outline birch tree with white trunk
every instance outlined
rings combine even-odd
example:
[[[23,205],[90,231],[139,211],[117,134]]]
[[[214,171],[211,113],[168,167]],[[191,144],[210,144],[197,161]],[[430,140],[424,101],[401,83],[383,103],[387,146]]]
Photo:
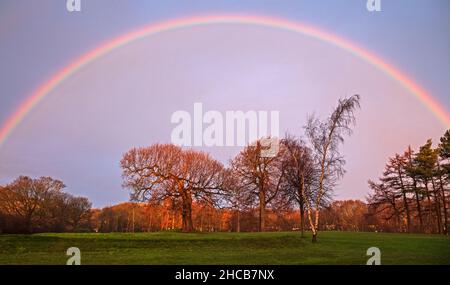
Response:
[[[348,98],[340,99],[337,106],[329,117],[322,121],[314,116],[309,117],[306,127],[306,134],[313,150],[315,159],[319,168],[319,175],[318,179],[317,192],[314,199],[306,199],[306,204],[308,219],[312,233],[312,242],[316,242],[317,238],[319,223],[319,215],[323,197],[328,188],[327,184],[332,187],[338,179],[342,177],[345,171],[343,167],[345,163],[343,156],[339,153],[339,147],[344,141],[344,137],[352,134],[352,127],[356,124],[355,113],[356,109],[360,108],[360,95],[354,95]]]

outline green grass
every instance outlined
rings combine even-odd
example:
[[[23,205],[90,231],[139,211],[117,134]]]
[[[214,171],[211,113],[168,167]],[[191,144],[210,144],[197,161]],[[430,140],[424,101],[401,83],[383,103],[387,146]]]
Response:
[[[381,264],[450,264],[450,238],[445,236],[408,234],[333,232],[320,232],[317,244],[312,244],[309,236],[301,239],[298,232],[236,233],[194,233],[190,234],[171,232],[158,232],[156,233],[112,233],[108,234],[80,233],[17,235],[0,235],[0,264],[64,264],[68,258],[65,254],[68,247],[77,247],[81,249],[81,264],[365,264],[368,258],[365,250],[374,246],[381,249]]]

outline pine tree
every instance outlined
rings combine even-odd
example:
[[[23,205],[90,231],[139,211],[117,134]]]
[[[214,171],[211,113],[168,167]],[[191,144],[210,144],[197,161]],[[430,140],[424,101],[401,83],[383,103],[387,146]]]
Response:
[[[450,130],[447,130],[444,135],[440,139],[440,143],[436,151],[438,154],[440,159],[438,160],[437,165],[438,169],[436,174],[438,178],[440,187],[443,206],[444,214],[444,233],[448,234],[449,231],[448,226],[447,199],[447,195],[448,189],[445,189],[448,184],[449,184],[450,180]]]
[[[404,155],[407,159],[407,164],[405,169],[407,175],[411,180],[409,188],[411,193],[414,193],[414,196],[416,204],[417,213],[419,220],[419,231],[423,233],[423,218],[421,202],[423,200],[424,192],[423,187],[420,187],[418,181],[417,176],[418,176],[416,163],[413,159],[414,152],[409,145]]]
[[[438,148],[440,159],[441,157],[441,166],[443,169],[444,173],[444,177],[448,180],[450,180],[450,130],[447,130],[444,135],[440,139],[440,143]]]
[[[419,178],[425,186],[429,209],[430,216],[431,218],[432,197],[434,201],[434,207],[436,218],[437,232],[440,233],[442,229],[441,224],[440,196],[437,190],[434,179],[435,174],[437,167],[437,163],[438,155],[436,151],[432,148],[432,141],[433,140],[429,139],[426,144],[420,147],[420,151],[416,155],[414,160],[417,164],[417,173]],[[429,188],[431,182],[432,189]]]
[[[407,166],[408,162],[406,158],[398,154],[397,153],[394,157],[390,158],[386,166],[384,171],[383,176],[380,180],[385,185],[393,192],[395,196],[401,197],[403,201],[403,209],[406,213],[407,225],[407,232],[411,232],[411,224],[409,204],[408,202],[407,195],[408,190],[405,184],[406,175],[405,170],[406,165]]]

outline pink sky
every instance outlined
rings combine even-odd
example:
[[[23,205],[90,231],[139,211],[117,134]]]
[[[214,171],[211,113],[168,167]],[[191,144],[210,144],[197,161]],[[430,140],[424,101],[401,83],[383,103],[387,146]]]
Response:
[[[322,42],[297,34],[268,28],[234,25],[222,26],[212,25],[167,32],[128,45],[97,60],[74,75],[57,88],[29,114],[0,151],[0,167],[4,177],[11,179],[20,174],[36,176],[48,175],[61,179],[67,184],[69,192],[90,197],[97,207],[128,200],[128,194],[121,186],[119,163],[121,155],[131,147],[148,145],[157,142],[169,142],[174,125],[170,123],[170,115],[177,110],[193,111],[193,102],[202,102],[205,110],[269,110],[277,110],[280,114],[280,130],[282,134],[287,131],[297,136],[301,135],[307,114],[315,113],[320,116],[327,116],[339,98],[357,93],[362,96],[362,109],[357,114],[357,125],[353,136],[347,139],[342,151],[347,161],[347,173],[335,193],[337,198],[364,198],[368,192],[367,181],[380,175],[387,157],[403,150],[410,144],[416,148],[430,138],[436,141],[445,132],[445,126],[411,94],[396,82],[370,65],[347,52]],[[240,149],[226,147],[202,148],[225,163]]]

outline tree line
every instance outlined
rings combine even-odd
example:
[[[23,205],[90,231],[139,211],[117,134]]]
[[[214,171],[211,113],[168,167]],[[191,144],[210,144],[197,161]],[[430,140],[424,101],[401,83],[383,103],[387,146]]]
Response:
[[[253,207],[258,207],[258,231],[267,231],[267,208],[275,209],[285,206],[298,205],[300,215],[302,235],[306,224],[312,232],[312,242],[316,241],[319,227],[320,211],[330,198],[334,186],[344,173],[344,159],[338,148],[344,141],[345,136],[351,134],[355,119],[355,112],[360,106],[360,95],[354,95],[340,100],[330,116],[323,120],[310,115],[304,128],[307,140],[288,135],[279,142],[278,152],[270,156],[262,155],[265,145],[261,139],[247,146],[234,158],[230,161],[230,165],[226,167],[206,153],[169,144],[155,144],[148,147],[133,148],[124,154],[120,163],[123,173],[123,186],[131,191],[131,201],[162,203],[167,199],[171,199],[180,205],[182,228],[183,233],[195,230],[192,215],[192,203],[205,203],[218,208],[229,208],[238,213]]]
[[[180,206],[173,199],[167,199],[161,203],[139,203],[129,202],[92,210],[91,221],[92,232],[137,232],[178,231],[182,226],[182,219]],[[203,232],[251,232],[258,231],[259,225],[258,208],[248,208],[239,212],[229,208],[222,208],[214,207],[207,203],[192,202],[192,218],[196,231]],[[373,220],[368,214],[368,204],[358,200],[347,200],[343,201],[335,201],[328,204],[321,210],[319,230],[358,231],[368,231],[383,230],[383,224],[373,224]],[[300,231],[300,212],[293,207],[285,208],[271,208],[266,210],[266,229],[272,231]]]
[[[438,146],[434,148],[431,138],[415,152],[410,146],[401,154],[396,154],[388,159],[382,176],[378,182],[369,180],[369,185],[373,192],[368,199],[371,212],[383,218],[387,224],[406,232],[442,233],[447,235],[449,231],[449,220],[448,209],[450,178],[450,129],[441,137]]]
[[[27,176],[20,176],[11,183],[4,186],[0,186],[0,233],[23,233],[46,232],[60,232],[90,230],[90,224],[91,204],[87,198],[81,197],[76,197],[62,191],[65,186],[63,182],[49,177],[42,177],[34,179]]]
[[[416,153],[409,147],[402,155],[397,154],[389,159],[382,177],[377,182],[369,181],[369,186],[373,191],[367,199],[367,203],[358,200],[332,201],[333,189],[345,172],[345,160],[338,150],[347,135],[351,134],[360,100],[358,94],[340,100],[330,116],[322,120],[314,116],[308,117],[303,138],[287,134],[279,142],[276,152],[271,155],[262,155],[268,150],[263,138],[245,147],[225,166],[206,153],[169,144],[155,144],[148,147],[132,148],[124,154],[120,162],[123,179],[123,187],[130,191],[131,202],[98,209],[91,209],[91,204],[87,198],[74,196],[64,192],[64,182],[49,177],[33,178],[21,176],[9,184],[0,187],[0,233],[62,232],[79,231],[112,232],[131,232],[164,230],[201,231],[258,231],[299,230],[303,237],[306,230],[310,231],[315,242],[319,230],[335,230],[442,233],[448,233],[448,206],[450,175],[450,131],[446,132],[435,149],[430,139]]]

